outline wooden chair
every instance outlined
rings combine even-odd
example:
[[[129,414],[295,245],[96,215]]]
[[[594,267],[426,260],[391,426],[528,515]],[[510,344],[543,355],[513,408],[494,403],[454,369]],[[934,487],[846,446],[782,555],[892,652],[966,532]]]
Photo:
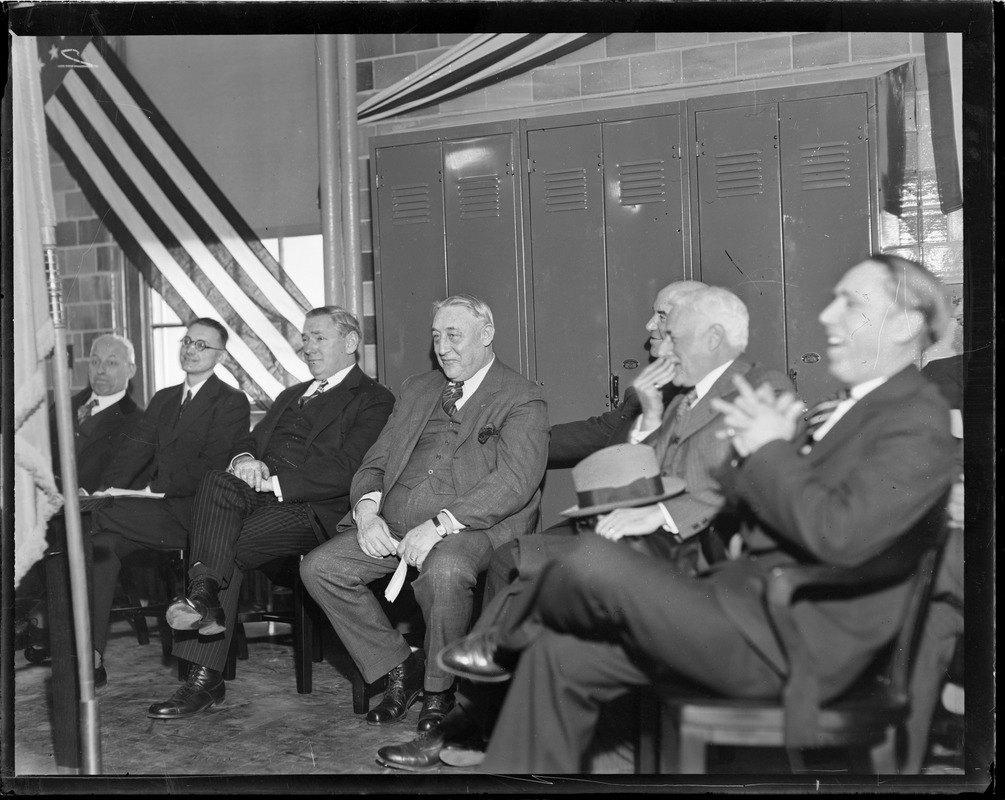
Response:
[[[893,735],[897,754],[902,754],[901,731],[910,709],[909,684],[911,663],[918,643],[930,595],[933,576],[947,532],[942,515],[933,513],[931,522],[918,526],[865,565],[849,568],[820,565],[778,567],[771,573],[766,591],[766,602],[771,606],[783,644],[790,655],[791,670],[783,697],[775,700],[752,700],[718,697],[663,685],[647,690],[641,702],[640,735],[636,769],[640,772],[659,772],[665,774],[705,774],[707,745],[785,747],[793,773],[806,771],[803,750],[814,748],[842,748],[850,752],[852,772],[873,773],[870,750]],[[810,594],[844,597],[876,591],[912,576],[914,582],[900,632],[852,687],[835,701],[801,708],[787,702],[796,683],[802,682],[802,696],[815,696],[816,679],[790,613],[795,600]]]

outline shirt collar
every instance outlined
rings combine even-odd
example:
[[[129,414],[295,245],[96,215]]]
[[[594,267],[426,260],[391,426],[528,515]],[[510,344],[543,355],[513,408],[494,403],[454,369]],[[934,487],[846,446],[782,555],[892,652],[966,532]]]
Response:
[[[350,366],[338,371],[332,375],[325,379],[315,379],[305,392],[305,396],[316,392],[322,381],[327,380],[326,391],[329,391],[343,381],[355,365]]]
[[[186,391],[191,393],[191,397],[194,398],[199,391],[205,384],[208,380],[210,376],[208,376],[194,385],[190,385],[186,382],[183,386],[182,398],[184,398]]]
[[[128,391],[124,389],[118,392],[103,396],[99,396],[92,391],[91,396],[88,401],[93,400],[97,400],[97,405],[93,408],[92,413],[97,413],[121,401]]]
[[[697,403],[710,389],[729,367],[735,359],[731,359],[715,368],[700,380],[696,384],[694,388],[696,395],[694,403]]]
[[[462,407],[468,398],[479,388],[495,359],[494,353],[489,362],[481,368],[470,378],[464,381],[463,389],[461,398],[457,401],[456,406],[458,408]]]
[[[883,376],[860,383],[849,389],[849,397],[851,400],[858,401],[880,386],[888,380],[888,376]]]

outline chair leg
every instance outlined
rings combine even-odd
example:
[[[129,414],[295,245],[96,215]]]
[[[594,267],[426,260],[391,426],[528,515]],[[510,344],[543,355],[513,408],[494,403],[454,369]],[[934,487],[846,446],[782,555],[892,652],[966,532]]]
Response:
[[[793,774],[807,773],[807,769],[803,750],[798,748],[786,748],[786,751],[790,766],[790,769]]]
[[[232,649],[236,641],[236,658],[240,660],[246,660],[249,658],[246,632],[243,623],[237,623],[234,636],[232,640]]]
[[[312,678],[313,658],[316,648],[316,633],[312,618],[307,606],[309,599],[305,595],[303,584],[298,577],[295,581],[293,593],[294,611],[293,633],[294,645],[294,655],[297,689],[299,694],[312,693]]]
[[[149,644],[149,630],[144,613],[137,613],[130,616],[130,620],[133,624],[137,639],[139,645],[145,645]]]
[[[661,712],[659,700],[649,687],[643,687],[636,692],[636,697],[638,705],[638,731],[634,766],[636,774],[656,774],[658,770],[660,739],[660,732]]]
[[[369,702],[368,687],[359,669],[353,663],[350,667],[351,675],[352,696],[353,710],[355,714],[364,714],[368,712],[369,708]]]
[[[234,680],[236,676],[236,663],[239,657],[240,639],[243,634],[243,624],[238,623],[237,628],[233,637],[229,648],[223,676],[225,680]],[[247,658],[246,652],[246,641],[245,644],[245,658]]]
[[[163,615],[158,618],[158,630],[161,642],[162,652],[162,656],[165,661],[170,660],[173,642],[172,630]]]

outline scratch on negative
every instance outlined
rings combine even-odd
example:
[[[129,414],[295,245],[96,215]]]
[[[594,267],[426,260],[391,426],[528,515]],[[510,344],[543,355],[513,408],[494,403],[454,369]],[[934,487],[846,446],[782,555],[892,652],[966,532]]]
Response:
[[[724,253],[725,253],[727,257],[736,269],[742,274],[744,274],[743,272],[732,258],[728,252],[728,251],[724,249]]]

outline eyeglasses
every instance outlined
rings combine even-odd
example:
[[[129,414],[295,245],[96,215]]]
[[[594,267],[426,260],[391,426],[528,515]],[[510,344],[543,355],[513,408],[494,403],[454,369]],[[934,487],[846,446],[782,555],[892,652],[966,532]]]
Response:
[[[224,351],[226,348],[218,348],[210,346],[203,340],[193,340],[189,337],[185,336],[180,341],[182,348],[194,348],[198,353],[208,349],[213,350]]]

